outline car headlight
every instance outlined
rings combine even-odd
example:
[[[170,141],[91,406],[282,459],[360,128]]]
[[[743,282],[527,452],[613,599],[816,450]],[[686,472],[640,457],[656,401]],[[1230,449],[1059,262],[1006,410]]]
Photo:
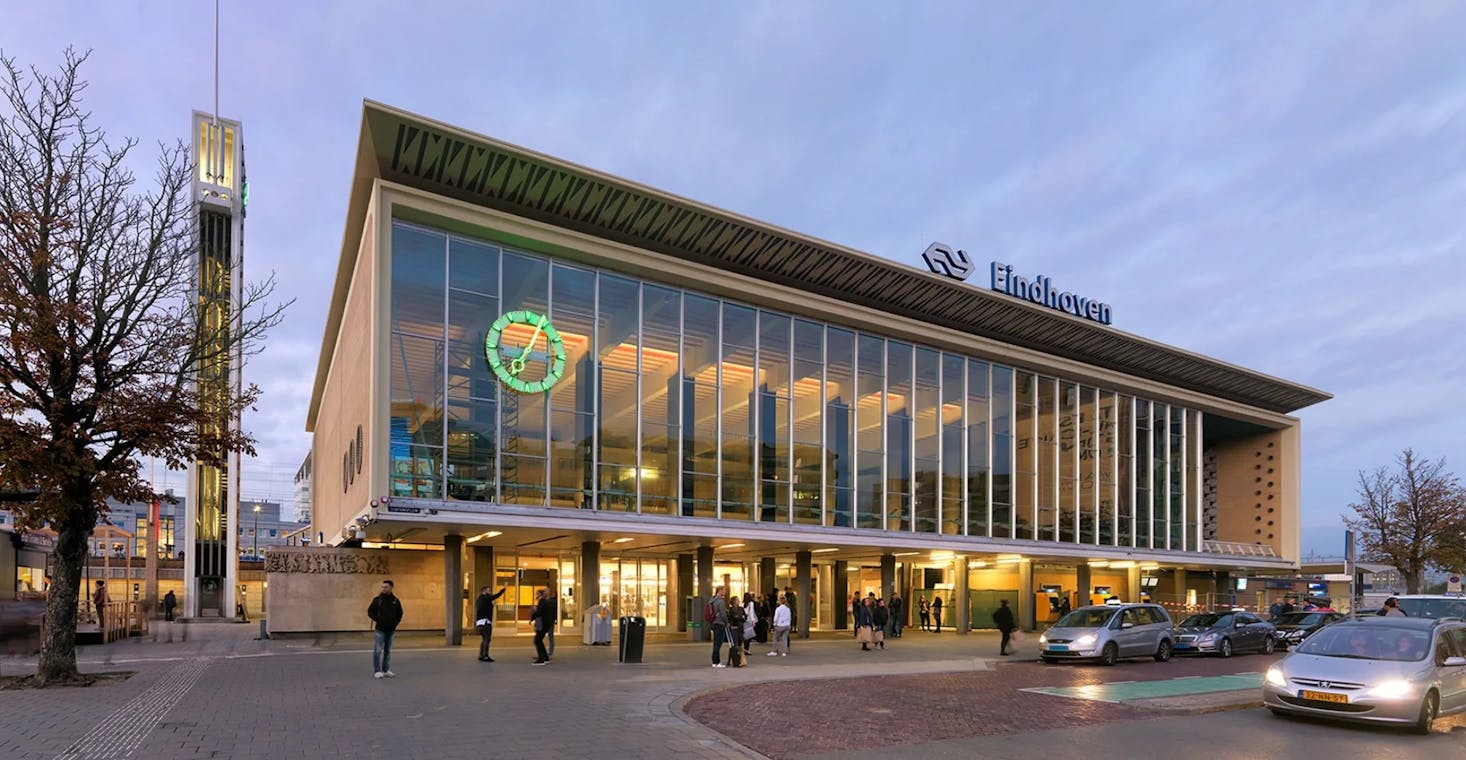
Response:
[[[1097,637],[1093,634],[1085,634],[1075,639],[1075,643],[1082,646],[1091,646],[1096,643]]]
[[[1300,629],[1296,629],[1287,633],[1288,638],[1300,639],[1304,638],[1308,633],[1304,630]]]
[[[1408,681],[1397,679],[1383,682],[1373,687],[1367,692],[1368,696],[1386,699],[1396,699],[1414,696],[1415,685]]]
[[[1042,643],[1047,643],[1047,641],[1046,634],[1041,634],[1039,638],[1039,643],[1044,644]]]
[[[1265,674],[1265,679],[1268,684],[1278,687],[1283,688],[1288,685],[1281,669],[1276,666],[1273,666],[1268,668]]]
[[[1207,633],[1202,635],[1199,639],[1200,642],[1205,643],[1209,643],[1214,641],[1218,638],[1216,633]]]

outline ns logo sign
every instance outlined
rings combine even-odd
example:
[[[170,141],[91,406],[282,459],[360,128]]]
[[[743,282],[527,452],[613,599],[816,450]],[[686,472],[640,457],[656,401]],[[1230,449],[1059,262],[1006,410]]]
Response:
[[[966,280],[974,270],[968,255],[964,250],[955,250],[946,244],[934,241],[921,256],[931,272],[960,281]]]

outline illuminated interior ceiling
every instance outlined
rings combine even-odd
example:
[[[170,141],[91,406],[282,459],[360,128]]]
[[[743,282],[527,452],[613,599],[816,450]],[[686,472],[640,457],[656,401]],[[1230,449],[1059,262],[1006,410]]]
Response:
[[[1331,394],[1160,343],[841,246],[753,220],[369,101],[365,104],[362,166],[384,179],[497,210],[713,267],[1134,376],[1287,414],[1331,398]],[[353,188],[353,209],[366,190],[360,181]]]

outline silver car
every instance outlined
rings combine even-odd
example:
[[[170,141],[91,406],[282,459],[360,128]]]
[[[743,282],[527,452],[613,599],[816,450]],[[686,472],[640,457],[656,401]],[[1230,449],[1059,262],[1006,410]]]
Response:
[[[1064,659],[1095,659],[1106,665],[1114,665],[1120,658],[1149,656],[1162,663],[1171,658],[1174,648],[1171,619],[1162,607],[1150,604],[1126,604],[1081,607],[1063,616],[1039,638],[1041,659],[1048,664]]]
[[[1263,688],[1264,704],[1276,715],[1292,714],[1343,720],[1408,725],[1418,733],[1428,733],[1436,717],[1466,711],[1466,624],[1458,620],[1397,617],[1379,617],[1371,619],[1338,622],[1316,631],[1287,656],[1266,671]]]

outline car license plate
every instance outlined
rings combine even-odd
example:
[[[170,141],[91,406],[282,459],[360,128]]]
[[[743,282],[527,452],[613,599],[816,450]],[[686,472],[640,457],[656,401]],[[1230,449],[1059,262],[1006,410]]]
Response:
[[[1346,704],[1348,701],[1347,695],[1306,690],[1299,692],[1299,698],[1304,699],[1313,700],[1333,703]]]
[[[1066,645],[1059,645],[1050,645],[1049,648],[1050,651],[1068,651],[1069,647]]]

